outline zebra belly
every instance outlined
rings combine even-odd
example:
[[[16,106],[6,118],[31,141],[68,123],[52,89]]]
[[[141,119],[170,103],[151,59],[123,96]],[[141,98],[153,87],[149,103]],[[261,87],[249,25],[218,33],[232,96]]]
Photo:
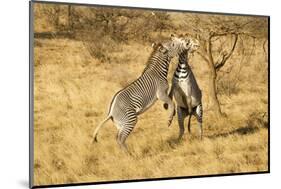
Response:
[[[184,103],[184,99],[186,99],[184,94],[181,92],[177,90],[174,90],[174,97],[176,101],[177,106],[178,106],[182,107],[187,108],[186,103],[185,101]]]
[[[155,99],[152,99],[149,103],[145,105],[145,107],[140,108],[136,108],[136,112],[138,115],[144,112],[148,109],[156,102],[157,98],[153,98]]]
[[[178,81],[178,82],[174,84],[174,95],[177,105],[181,107],[188,108],[187,105],[187,96],[191,96],[191,102],[192,108],[198,106],[200,104],[201,100],[201,92],[199,93],[195,90],[193,89],[189,95],[187,91],[187,88],[189,84],[188,82],[184,80],[185,81]]]

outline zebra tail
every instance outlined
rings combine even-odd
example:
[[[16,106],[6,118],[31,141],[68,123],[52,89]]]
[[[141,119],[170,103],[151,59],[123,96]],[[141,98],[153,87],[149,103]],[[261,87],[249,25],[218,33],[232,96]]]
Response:
[[[97,142],[97,137],[99,129],[113,116],[109,115],[98,125],[93,134],[93,142]]]

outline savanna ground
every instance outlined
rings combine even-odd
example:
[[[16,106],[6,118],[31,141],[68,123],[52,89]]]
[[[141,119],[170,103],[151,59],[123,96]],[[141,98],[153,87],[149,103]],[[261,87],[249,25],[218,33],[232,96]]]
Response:
[[[196,54],[190,57],[190,64],[203,93],[204,120],[203,125],[204,134],[203,141],[199,140],[196,119],[192,119],[192,134],[186,132],[182,141],[177,142],[178,130],[177,118],[175,116],[171,127],[166,127],[167,113],[159,101],[146,112],[139,116],[137,125],[129,137],[127,143],[132,156],[122,152],[116,142],[116,129],[112,122],[108,121],[100,131],[99,142],[95,144],[91,143],[93,130],[106,116],[110,102],[114,94],[136,78],[142,73],[152,49],[150,45],[131,40],[126,43],[122,43],[113,51],[107,54],[107,59],[92,52],[84,41],[77,38],[55,37],[36,37],[34,43],[34,184],[38,185],[137,179],[230,173],[268,171],[268,74],[267,51],[264,53],[258,42],[252,52],[242,57],[239,49],[234,52],[226,66],[222,70],[218,79],[218,96],[222,111],[228,115],[219,119],[213,114],[208,95],[208,71],[202,59]],[[176,67],[176,57],[171,64],[169,72],[169,82]],[[41,25],[37,23],[35,18],[35,31]]]

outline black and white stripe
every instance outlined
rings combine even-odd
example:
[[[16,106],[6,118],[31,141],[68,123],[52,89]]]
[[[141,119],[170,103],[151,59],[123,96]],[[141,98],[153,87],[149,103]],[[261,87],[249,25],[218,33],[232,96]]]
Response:
[[[174,78],[177,80],[186,79],[189,75],[191,72],[191,70],[188,64],[187,63],[187,51],[185,51],[179,55],[179,61],[178,65],[174,74]]]

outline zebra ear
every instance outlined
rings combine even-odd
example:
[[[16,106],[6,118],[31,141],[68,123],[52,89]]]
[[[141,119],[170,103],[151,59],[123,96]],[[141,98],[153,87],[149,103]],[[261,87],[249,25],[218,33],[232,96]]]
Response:
[[[151,47],[152,45],[152,48],[154,48],[156,47],[156,43],[152,43]]]
[[[192,36],[190,33],[185,33],[184,37],[189,38]]]
[[[164,54],[165,54],[169,51],[161,44],[159,44],[159,51]]]
[[[170,38],[172,39],[172,40],[176,38],[176,35],[175,34],[171,34]]]

